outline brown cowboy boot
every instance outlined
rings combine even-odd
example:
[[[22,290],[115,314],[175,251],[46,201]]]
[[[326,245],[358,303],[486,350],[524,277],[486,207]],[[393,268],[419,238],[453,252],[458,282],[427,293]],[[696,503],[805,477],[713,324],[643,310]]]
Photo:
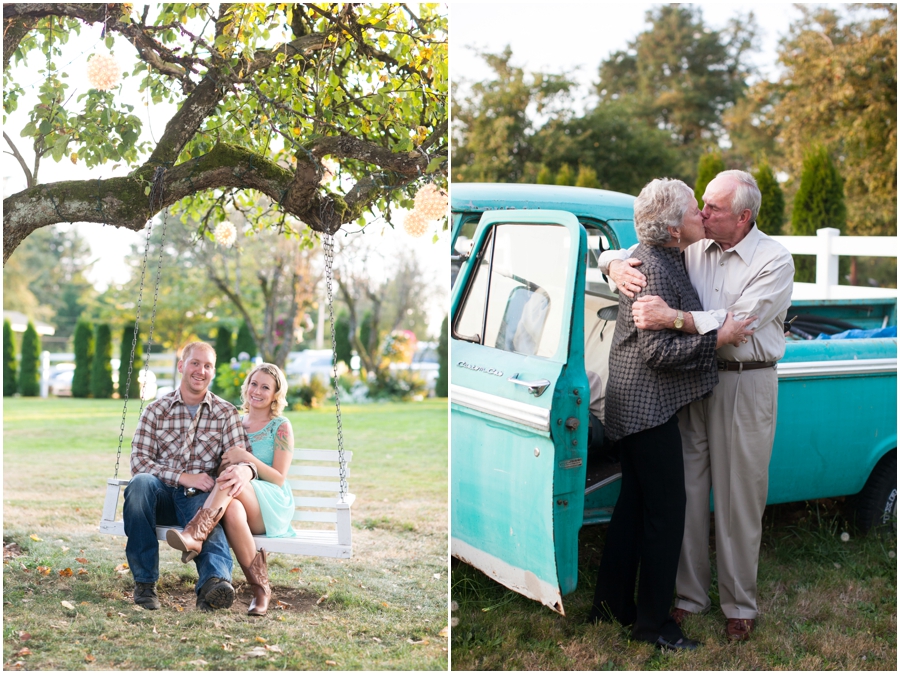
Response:
[[[250,565],[246,567],[241,563],[241,567],[248,582],[253,587],[254,597],[248,609],[248,615],[261,616],[266,615],[271,593],[268,577],[266,551],[262,548],[256,555]]]
[[[221,518],[224,512],[224,508],[220,507],[215,511],[211,508],[201,508],[184,528],[181,532],[171,528],[167,533],[166,538],[168,544],[172,547],[183,552],[181,561],[186,564],[200,554],[202,545]]]

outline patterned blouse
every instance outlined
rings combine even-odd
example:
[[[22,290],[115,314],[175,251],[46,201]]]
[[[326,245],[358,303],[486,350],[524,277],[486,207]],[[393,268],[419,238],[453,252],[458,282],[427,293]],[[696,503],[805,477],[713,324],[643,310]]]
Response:
[[[684,405],[707,396],[718,382],[716,363],[717,330],[703,335],[690,335],[674,329],[640,330],[635,327],[632,315],[632,305],[635,300],[620,294],[617,322],[610,354],[610,369],[606,397],[605,430],[612,441],[637,432],[658,426],[667,421]],[[658,295],[672,308],[688,311],[702,311],[702,306],[686,272],[679,249],[640,244],[631,255],[643,261],[641,268],[647,279],[647,285],[635,298],[646,295]]]

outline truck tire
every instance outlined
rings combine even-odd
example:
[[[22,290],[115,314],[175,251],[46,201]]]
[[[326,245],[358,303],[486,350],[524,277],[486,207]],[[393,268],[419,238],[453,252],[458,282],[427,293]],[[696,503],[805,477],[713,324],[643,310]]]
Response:
[[[855,522],[858,529],[864,534],[874,528],[879,528],[890,526],[896,528],[897,514],[897,455],[895,449],[882,458],[875,467],[863,488],[855,498]]]

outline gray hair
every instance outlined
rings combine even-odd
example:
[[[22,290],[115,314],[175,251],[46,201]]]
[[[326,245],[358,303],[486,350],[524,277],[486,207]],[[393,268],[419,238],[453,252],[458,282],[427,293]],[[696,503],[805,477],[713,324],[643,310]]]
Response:
[[[737,185],[733,195],[731,208],[733,214],[739,216],[742,211],[747,210],[751,210],[751,223],[755,222],[757,218],[761,204],[761,194],[756,181],[750,173],[739,170],[726,170],[718,174],[717,177],[726,176],[734,179]]]
[[[634,223],[638,239],[642,244],[661,246],[672,240],[667,227],[678,228],[682,227],[684,215],[692,203],[696,205],[696,200],[692,189],[680,180],[663,178],[653,180],[644,187],[634,202]]]

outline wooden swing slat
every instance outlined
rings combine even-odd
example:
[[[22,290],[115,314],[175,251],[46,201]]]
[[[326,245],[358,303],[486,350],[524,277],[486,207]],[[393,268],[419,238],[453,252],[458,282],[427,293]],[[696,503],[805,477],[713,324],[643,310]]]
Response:
[[[338,467],[316,466],[290,466],[288,473],[289,476],[299,475],[304,476],[329,477],[340,477],[340,470]],[[345,477],[349,477],[349,471],[346,470]]]
[[[325,497],[305,496],[294,496],[295,506],[293,521],[334,523],[335,529],[329,530],[295,529],[296,535],[292,537],[272,538],[261,536],[254,537],[257,549],[264,548],[269,552],[279,552],[289,554],[344,558],[351,557],[351,531],[350,508],[355,499],[353,494],[345,493],[343,503],[338,494]],[[107,489],[99,531],[105,534],[125,536],[124,521],[116,519],[121,488],[129,483],[128,479],[109,478],[107,482]],[[338,462],[340,457],[338,450],[317,450],[299,449],[294,451],[292,472],[306,461],[325,461]],[[340,492],[339,482],[308,480],[288,480],[292,489],[317,492]],[[311,467],[331,471],[324,476],[335,477],[340,476],[340,467],[329,467],[315,466]],[[179,527],[159,526],[157,530],[157,539],[165,542],[167,530]],[[344,455],[346,476],[346,463],[352,459],[352,452],[346,451]],[[320,475],[317,473],[298,473],[308,475]],[[306,508],[320,509],[311,511]]]

